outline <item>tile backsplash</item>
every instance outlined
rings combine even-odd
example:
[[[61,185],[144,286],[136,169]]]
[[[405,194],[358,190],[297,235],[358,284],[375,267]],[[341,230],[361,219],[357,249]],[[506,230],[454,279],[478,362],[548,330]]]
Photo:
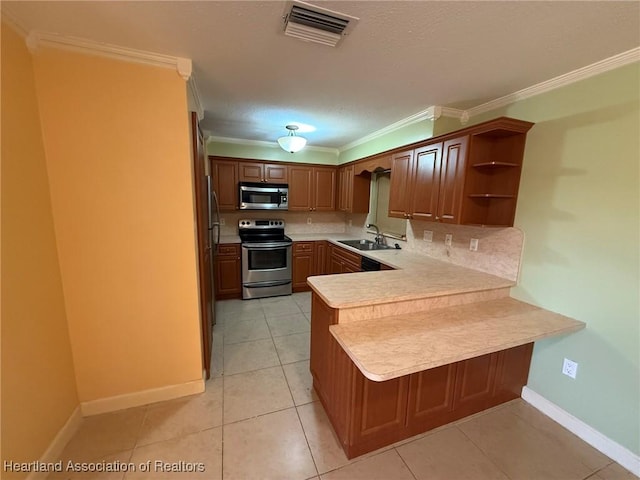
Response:
[[[516,281],[518,277],[524,240],[524,233],[518,228],[489,228],[464,226],[412,220],[407,222],[406,235],[406,241],[388,238],[387,243],[392,244],[397,243],[404,249],[429,256],[437,259],[488,273]],[[357,237],[373,239],[373,235],[368,233],[364,226],[366,222],[366,215],[348,215],[346,232]],[[478,239],[478,246],[477,251],[471,251],[469,247],[471,239]],[[445,245],[445,234],[452,234],[452,241],[451,246]],[[425,231],[431,232],[431,241],[425,241]],[[350,219],[353,226],[347,226]]]
[[[343,233],[346,231],[345,214],[341,212],[300,212],[256,210],[239,212],[221,212],[221,219],[224,219],[225,225],[221,226],[221,235],[238,235],[238,221],[242,219],[273,218],[284,219],[286,223],[286,233],[295,234],[330,233]],[[307,223],[310,218],[312,223]]]
[[[390,238],[386,240],[390,244],[397,243],[404,249],[458,265],[481,271],[516,281],[518,276],[524,240],[524,233],[516,228],[485,228],[416,221],[407,221],[406,241]],[[367,214],[345,214],[341,212],[302,212],[255,210],[239,212],[221,212],[221,217],[226,222],[221,228],[221,235],[238,235],[238,220],[245,218],[283,218],[286,223],[286,233],[295,234],[334,233],[344,233],[354,237],[374,239],[373,235],[368,233],[365,227]],[[478,239],[478,251],[470,251],[469,246],[471,238]],[[445,245],[445,234],[452,234],[452,246]],[[424,241],[424,230],[431,232],[432,241]]]

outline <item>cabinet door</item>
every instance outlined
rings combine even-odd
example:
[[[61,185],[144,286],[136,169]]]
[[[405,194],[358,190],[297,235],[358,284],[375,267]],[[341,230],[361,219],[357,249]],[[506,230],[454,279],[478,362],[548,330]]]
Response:
[[[238,166],[239,170],[239,181],[248,182],[264,182],[264,165],[261,163],[257,163],[239,162]]]
[[[289,175],[290,179],[289,190],[288,207],[290,211],[311,211],[312,205],[312,186],[313,170],[311,167],[301,166],[292,166],[289,170]]]
[[[339,173],[338,198],[338,210],[346,212],[350,210],[351,206],[350,202],[351,194],[351,190],[353,175],[353,166],[348,166],[340,168]]]
[[[484,355],[460,362],[457,369],[454,403],[454,408],[456,411],[456,418],[460,418],[486,409],[491,403],[491,398],[493,391],[498,353]]]
[[[326,273],[326,268],[327,258],[326,260],[327,250],[328,246],[326,241],[315,241],[314,252],[315,262],[314,275],[322,275]]]
[[[461,209],[464,184],[465,167],[468,136],[445,141],[443,145],[442,158],[442,164],[440,176],[440,187],[438,209],[439,220],[444,223],[459,223]]]
[[[294,242],[292,250],[293,250],[292,271],[292,286],[295,291],[307,291],[311,288],[307,285],[306,278],[312,275],[315,267],[314,262],[314,242]]]
[[[211,159],[211,170],[213,177],[213,181],[214,189],[217,195],[220,211],[230,211],[237,210],[239,193],[238,188],[238,162]]]
[[[335,322],[335,311],[325,304],[316,293],[312,293],[312,318],[310,332],[310,368],[314,381],[314,386],[317,393],[323,400],[323,405],[331,405],[328,401],[328,395],[331,383],[331,369],[332,359],[330,355],[330,348],[331,334],[328,327]]]
[[[410,210],[410,202],[412,189],[414,161],[414,150],[402,152],[393,155],[392,160],[392,167],[390,183],[390,190],[388,211],[390,217],[407,218]]]
[[[410,376],[408,409],[407,416],[410,428],[417,433],[449,422],[452,418],[451,412],[454,406],[455,380],[458,365],[454,363],[416,373]]]
[[[413,218],[421,220],[433,221],[438,220],[437,214],[439,190],[442,155],[442,143],[427,146],[415,150],[414,155],[414,180],[412,204],[409,212]]]
[[[528,377],[531,358],[533,350],[533,343],[523,345],[502,351],[498,355],[496,377],[494,388],[494,404],[499,404],[520,397],[523,386],[527,384]]]
[[[242,291],[241,280],[241,270],[240,245],[218,245],[218,254],[215,258],[215,283],[216,297],[223,298],[236,298],[240,296]]]
[[[288,165],[270,164],[263,164],[263,178],[265,182],[276,183],[289,183],[288,170]]]
[[[407,401],[409,377],[405,376],[382,382],[374,382],[366,378],[358,371],[355,375],[355,392],[353,421],[354,425],[352,439],[353,444],[372,442],[382,445],[386,443],[385,438],[395,442],[396,435],[404,429],[406,424]]]
[[[336,172],[335,168],[313,168],[313,178],[312,182],[313,186],[313,192],[312,207],[318,211],[331,211],[335,210],[336,184]]]
[[[349,427],[353,413],[352,406],[353,387],[355,375],[361,375],[349,357],[332,335],[329,335],[329,353],[331,360],[330,372],[331,378],[331,383],[328,392],[329,404],[331,405],[329,415],[335,431],[344,449],[349,447]]]
[[[328,264],[329,262],[327,273],[330,274],[338,274],[343,273],[342,266],[342,261],[338,258],[334,256],[330,256],[329,260]]]

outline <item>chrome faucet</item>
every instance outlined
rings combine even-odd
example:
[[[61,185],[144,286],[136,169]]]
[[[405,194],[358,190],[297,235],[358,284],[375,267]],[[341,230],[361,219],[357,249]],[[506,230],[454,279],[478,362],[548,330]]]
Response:
[[[373,224],[366,224],[365,227],[368,228],[375,228],[376,232],[375,241],[376,244],[382,244],[383,242],[383,238],[377,225]]]

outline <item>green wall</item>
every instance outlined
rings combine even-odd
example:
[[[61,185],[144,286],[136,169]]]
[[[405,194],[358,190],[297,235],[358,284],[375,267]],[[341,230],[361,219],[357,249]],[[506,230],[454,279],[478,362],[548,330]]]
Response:
[[[434,123],[430,120],[425,120],[409,125],[344,151],[340,152],[339,163],[341,164],[356,160],[400,146],[431,138],[433,134]]]
[[[333,153],[306,148],[299,152],[292,154],[275,147],[217,142],[210,141],[207,145],[207,151],[209,155],[267,160],[336,165],[363,158],[389,149],[427,139],[433,136],[434,123],[429,120],[424,120],[399,129],[362,144],[341,152],[339,156]],[[461,128],[459,120],[455,120],[459,128]]]
[[[562,88],[521,101],[471,120],[470,124],[505,115],[537,123],[528,135],[515,225],[525,231],[525,244],[519,285],[511,291],[514,297],[586,322],[588,327],[579,333],[536,343],[528,386],[546,398],[636,454],[640,453],[640,312],[639,304],[640,158],[640,64],[636,63]],[[574,381],[560,372],[565,357],[579,363],[577,377]]]
[[[247,145],[209,141],[207,144],[207,151],[209,155],[242,158],[276,161],[280,161],[334,165],[338,165],[338,155],[335,153],[322,151],[306,148],[299,152],[293,154],[285,151],[276,146],[272,147],[253,145]]]

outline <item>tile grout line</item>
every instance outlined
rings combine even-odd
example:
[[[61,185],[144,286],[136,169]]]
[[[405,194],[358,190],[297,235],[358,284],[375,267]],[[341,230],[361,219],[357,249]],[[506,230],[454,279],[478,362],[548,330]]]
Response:
[[[397,447],[393,447],[393,449],[398,456],[406,467],[412,476],[413,476],[414,480],[418,480],[417,476],[416,475],[411,469],[407,463],[398,450]]]
[[[284,370],[284,365],[281,360],[278,350],[276,345],[276,353],[278,357],[283,374],[292,400],[293,406],[307,446],[316,473],[316,477],[319,478],[320,474],[312,451],[310,446],[309,441],[296,404],[290,384],[285,371]],[[269,330],[275,347],[275,341],[270,327],[267,320],[267,325]],[[301,310],[299,306],[297,307]]]
[[[225,423],[224,418],[225,414],[224,410],[225,384],[224,364],[225,332],[227,324],[227,320],[228,319],[224,318],[224,324],[222,327],[222,341],[220,344],[222,363],[220,376],[222,385],[221,400],[221,423],[222,421],[221,430],[221,437],[220,474],[220,478],[223,479],[224,477],[224,449],[225,443],[224,439],[225,427]]]
[[[511,479],[509,475],[493,461],[491,457],[478,445],[460,428],[458,424],[454,424],[454,427],[473,445],[478,449],[481,453],[490,463],[496,467],[496,469],[504,474],[506,478]]]

